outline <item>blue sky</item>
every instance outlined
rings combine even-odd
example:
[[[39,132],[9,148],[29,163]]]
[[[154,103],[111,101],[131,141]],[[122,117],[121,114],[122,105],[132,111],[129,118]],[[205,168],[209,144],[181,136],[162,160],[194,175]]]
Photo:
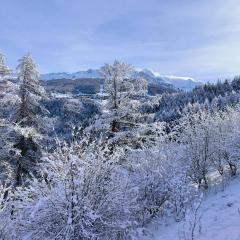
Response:
[[[27,52],[31,51],[39,66],[41,73],[65,71],[71,72],[91,68],[98,68],[106,62],[110,62],[117,58],[128,62],[138,67],[150,68],[163,74],[192,77],[201,81],[211,81],[240,74],[240,0],[0,0],[0,51],[6,55],[10,66],[15,67],[18,59]]]

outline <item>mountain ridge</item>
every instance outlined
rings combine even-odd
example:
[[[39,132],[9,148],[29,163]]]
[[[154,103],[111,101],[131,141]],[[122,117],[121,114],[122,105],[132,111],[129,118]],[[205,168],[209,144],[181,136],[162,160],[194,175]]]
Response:
[[[198,82],[194,79],[190,77],[185,77],[166,75],[162,75],[159,73],[147,68],[143,69],[135,69],[133,72],[133,76],[136,77],[142,77],[146,79],[149,83],[159,85],[170,85],[177,89],[188,91],[192,90],[193,88],[202,84],[201,82]],[[101,71],[98,69],[89,69],[85,71],[78,71],[73,73],[65,72],[52,73],[46,74],[42,74],[40,78],[44,81],[48,81],[62,79],[76,80],[77,79],[102,79]]]

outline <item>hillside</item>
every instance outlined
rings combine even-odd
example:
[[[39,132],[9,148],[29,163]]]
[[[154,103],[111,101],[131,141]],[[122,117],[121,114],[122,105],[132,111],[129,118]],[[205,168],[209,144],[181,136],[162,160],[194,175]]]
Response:
[[[196,235],[194,240],[240,240],[240,229],[239,225],[240,217],[240,180],[239,175],[236,179],[229,183],[225,190],[219,190],[215,193],[212,191],[205,196],[200,206],[199,215],[201,218],[198,224],[198,228],[200,225],[200,234],[197,228]],[[177,223],[173,221],[169,220],[162,223],[155,223],[150,227],[150,231],[153,235],[146,237],[142,238],[142,240],[186,240],[180,237],[183,230],[184,222]]]
[[[146,70],[136,77],[131,77],[132,69],[130,64],[118,61],[103,66],[104,78],[58,79],[39,81],[37,67],[31,55],[27,54],[20,61],[19,78],[11,78],[4,63],[2,67],[6,72],[0,81],[1,106],[0,111],[0,239],[38,240],[47,239],[69,240],[82,239],[96,239],[101,240],[116,239],[121,240],[138,239],[146,231],[145,238],[158,240],[196,240],[199,232],[199,240],[220,239],[218,234],[228,240],[237,240],[238,228],[239,193],[237,189],[240,164],[240,124],[240,82],[239,78],[221,83],[199,86],[190,91],[179,91],[156,73]],[[150,85],[159,87],[168,86],[171,91],[158,95],[154,86],[150,95]],[[223,194],[220,190],[219,179],[225,179],[224,184],[233,183]],[[189,237],[189,226],[195,222],[194,237]],[[179,234],[186,236],[178,239]],[[180,81],[188,81],[185,77]],[[204,201],[199,206],[200,199]],[[105,93],[93,95],[97,92]],[[217,188],[219,193],[214,194]]]

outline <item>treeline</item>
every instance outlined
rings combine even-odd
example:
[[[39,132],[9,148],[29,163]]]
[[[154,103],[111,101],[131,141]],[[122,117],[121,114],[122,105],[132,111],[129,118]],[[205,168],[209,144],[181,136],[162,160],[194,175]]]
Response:
[[[232,81],[228,80],[221,82],[220,81],[216,84],[210,84],[210,83],[197,87],[189,92],[179,92],[172,94],[164,94],[160,97],[159,104],[155,105],[154,111],[156,115],[156,121],[165,121],[169,122],[174,121],[182,117],[183,113],[187,110],[187,106],[195,103],[200,105],[206,109],[210,108],[215,109],[223,110],[229,106],[235,106],[239,101],[240,77],[235,77]]]

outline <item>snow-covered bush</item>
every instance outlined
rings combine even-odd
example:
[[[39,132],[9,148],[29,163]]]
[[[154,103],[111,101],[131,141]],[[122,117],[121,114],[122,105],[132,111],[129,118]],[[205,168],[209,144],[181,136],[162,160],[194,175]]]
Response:
[[[134,238],[137,232],[151,222],[152,218],[168,213],[173,214],[178,221],[184,217],[186,206],[192,197],[192,192],[180,152],[177,146],[171,145],[162,145],[142,150],[125,149],[118,146],[112,151],[107,143],[101,140],[95,141],[85,138],[70,145],[66,143],[60,143],[58,149],[53,153],[44,155],[41,165],[41,178],[32,177],[28,185],[18,188],[15,193],[14,204],[14,215],[13,224],[18,236],[27,236],[31,239],[51,239],[57,236],[57,239],[129,239]]]
[[[204,186],[208,188],[208,174],[212,171],[217,170],[221,176],[224,174],[224,169],[228,167],[232,176],[236,174],[237,169],[240,157],[239,133],[240,129],[239,120],[240,115],[238,106],[233,108],[229,108],[224,111],[214,111],[202,110],[200,109],[195,112],[189,112],[181,119],[180,123],[176,128],[175,139],[185,146],[184,153],[187,165],[189,166],[189,174],[193,181],[200,186],[204,181]]]
[[[231,108],[226,112],[222,113],[222,117],[221,132],[222,132],[221,137],[221,142],[220,147],[221,145],[222,151],[221,149],[223,159],[229,168],[232,176],[236,175],[238,167],[239,167],[240,159],[240,126],[239,122],[240,116],[240,110],[239,106],[236,108]]]
[[[178,130],[177,129],[178,134],[180,133],[179,141],[186,146],[185,151],[185,160],[189,168],[189,176],[191,177],[192,181],[196,183],[200,186],[204,181],[204,187],[207,188],[208,186],[207,174],[208,174],[211,162],[211,157],[213,153],[214,149],[213,149],[211,144],[214,136],[211,133],[210,124],[211,118],[206,111],[199,111],[196,113],[190,113],[181,119],[181,123],[177,126]]]
[[[142,150],[138,150],[131,152],[127,155],[126,164],[132,172],[132,181],[139,189],[139,196],[138,201],[143,206],[142,213],[142,222],[145,224],[149,222],[154,217],[167,213],[173,214],[176,220],[178,221],[184,217],[187,205],[194,197],[194,189],[191,184],[190,178],[188,176],[188,169],[184,164],[184,159],[181,154],[182,152],[182,147],[175,144],[161,144],[160,146]]]
[[[117,153],[107,158],[107,150],[100,148],[101,144],[99,143],[82,152],[80,146],[70,147],[66,145],[62,146],[58,151],[44,158],[45,162],[42,171],[42,180],[35,179],[28,188],[24,188],[19,193],[15,206],[19,210],[16,214],[16,226],[19,236],[29,235],[31,239],[69,239],[125,239],[138,224],[134,213],[138,211],[139,206],[136,202],[137,190],[128,186],[129,182],[128,173],[123,171],[118,162],[119,157]]]
[[[198,239],[199,235],[201,234],[202,228],[201,221],[202,215],[203,213],[201,209],[202,197],[203,197],[201,193],[190,205],[187,211],[185,218],[181,224],[181,228],[179,230],[179,240],[194,240]]]
[[[1,182],[0,187],[0,239],[4,239],[8,240],[13,239],[19,239],[16,235],[13,223],[12,214],[14,209],[13,208],[12,202],[13,198],[12,190],[10,186],[10,184],[3,184],[3,182]]]
[[[162,147],[162,153],[166,158],[165,162],[167,173],[166,171],[167,179],[167,184],[169,193],[169,197],[168,201],[174,215],[176,221],[180,221],[181,219],[185,217],[186,210],[190,202],[195,198],[196,190],[192,185],[191,180],[188,174],[189,172],[189,166],[186,164],[184,156],[185,146],[174,144],[176,143],[168,143]]]

